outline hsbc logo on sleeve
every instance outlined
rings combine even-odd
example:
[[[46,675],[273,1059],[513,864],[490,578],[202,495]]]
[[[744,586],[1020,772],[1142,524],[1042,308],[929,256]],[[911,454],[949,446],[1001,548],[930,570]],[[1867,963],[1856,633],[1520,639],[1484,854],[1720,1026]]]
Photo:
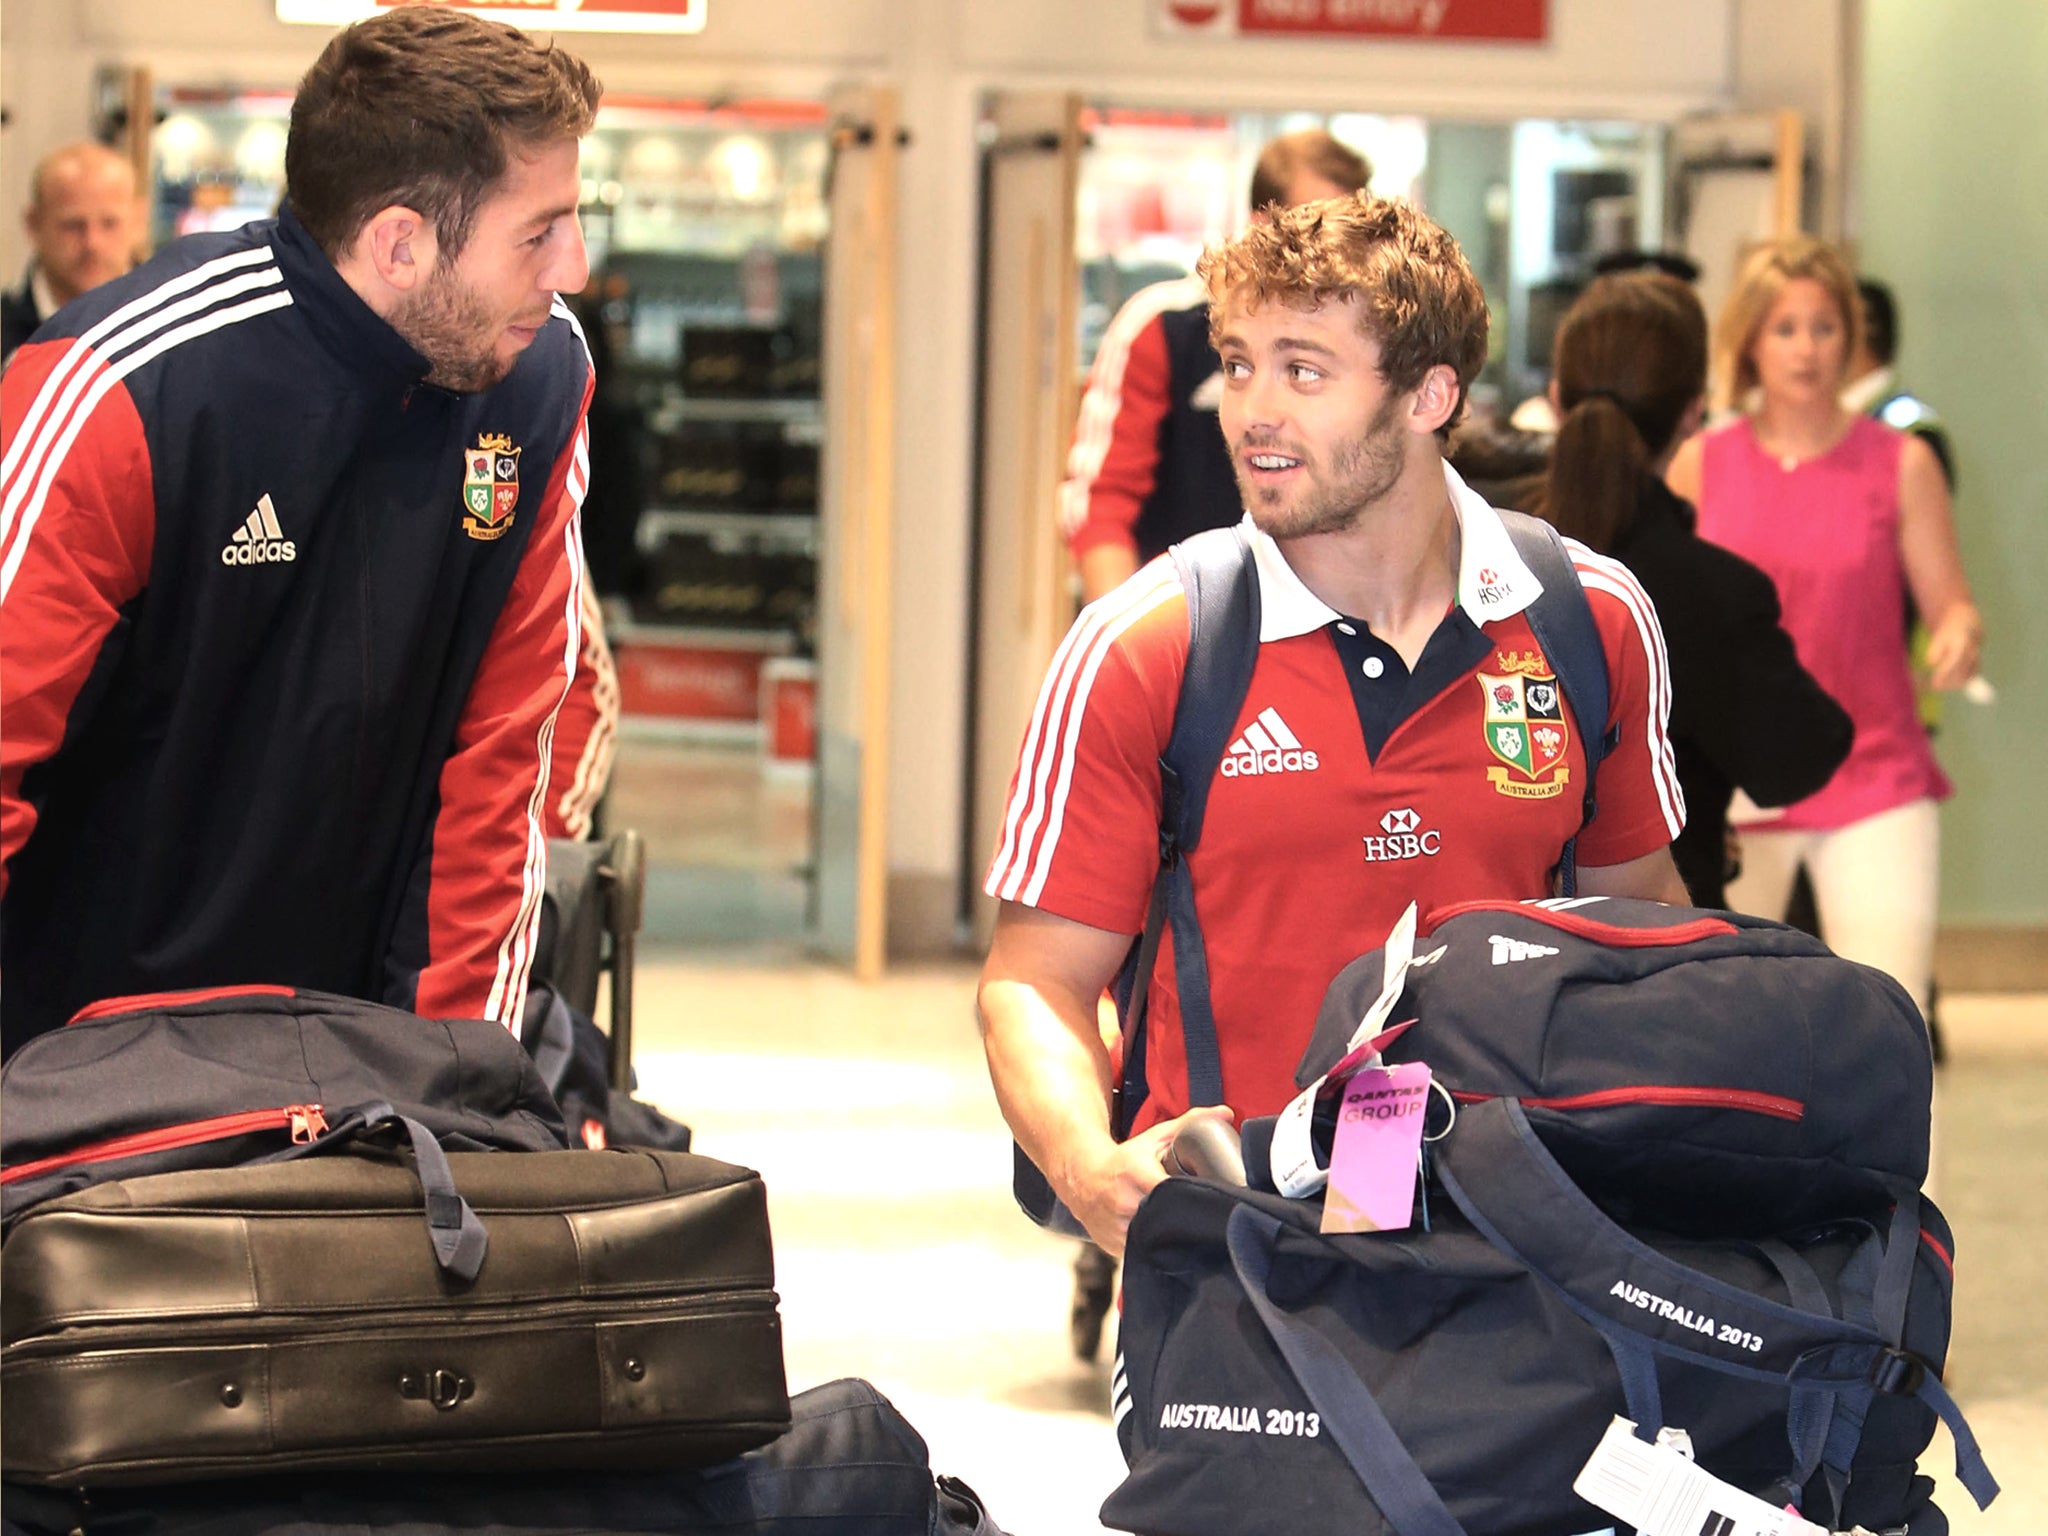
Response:
[[[1379,821],[1380,833],[1363,836],[1364,856],[1367,863],[1398,862],[1437,856],[1441,850],[1441,832],[1436,829],[1422,829],[1419,814],[1411,808],[1404,807],[1387,812]]]

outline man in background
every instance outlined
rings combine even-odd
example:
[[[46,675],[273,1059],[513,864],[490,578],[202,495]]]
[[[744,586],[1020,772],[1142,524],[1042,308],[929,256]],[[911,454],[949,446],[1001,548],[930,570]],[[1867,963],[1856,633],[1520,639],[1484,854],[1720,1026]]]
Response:
[[[1895,300],[1886,284],[1861,276],[1857,285],[1864,316],[1862,334],[1848,369],[1849,382],[1841,392],[1842,407],[1854,413],[1874,416],[1895,429],[1923,438],[1933,450],[1953,495],[1956,477],[1946,429],[1934,408],[1900,387],[1894,363],[1900,334]]]
[[[134,265],[143,227],[133,167],[126,158],[101,145],[83,140],[54,149],[36,166],[23,222],[34,250],[21,285],[0,297],[0,362],[4,362],[56,310],[87,291],[127,272]]]
[[[1059,503],[1063,530],[1081,575],[1083,601],[1094,601],[1172,544],[1204,529],[1235,524],[1244,510],[1217,417],[1223,392],[1219,358],[1209,342],[1208,298],[1199,280],[1192,276],[1147,286],[1127,299],[1104,334],[1081,407]],[[1273,205],[1289,207],[1364,190],[1372,171],[1366,159],[1319,128],[1281,135],[1264,146],[1255,168],[1249,201],[1256,221]]]

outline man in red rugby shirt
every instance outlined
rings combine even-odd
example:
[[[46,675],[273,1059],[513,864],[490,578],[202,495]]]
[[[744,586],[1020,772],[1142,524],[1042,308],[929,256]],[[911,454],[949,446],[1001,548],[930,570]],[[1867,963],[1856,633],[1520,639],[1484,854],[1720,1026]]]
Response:
[[[1443,445],[1486,354],[1486,300],[1453,239],[1410,206],[1361,194],[1286,210],[1201,260],[1226,386],[1220,417],[1247,508],[1263,608],[1258,659],[1190,864],[1208,952],[1226,1107],[1190,1107],[1170,948],[1162,943],[1148,1007],[1147,1100],[1126,1142],[1109,1132],[1110,1061],[1096,1026],[1096,1003],[1142,926],[1158,859],[1159,772],[1188,646],[1185,600],[1171,560],[1156,560],[1083,612],[1055,658],[1026,739],[986,890],[1003,903],[977,1000],[996,1096],[1016,1137],[1099,1244],[1117,1254],[1139,1199],[1162,1178],[1161,1152],[1190,1116],[1273,1113],[1293,1094],[1292,1072],[1328,981],[1345,962],[1380,943],[1406,904],[1551,895],[1562,848],[1576,832],[1579,892],[1685,901],[1668,849],[1684,818],[1665,729],[1669,677],[1654,608],[1620,564],[1571,546],[1606,654],[1616,746],[1598,768],[1598,817],[1582,831],[1585,730],[1569,713],[1542,721],[1543,751],[1511,751],[1538,733],[1500,733],[1501,698],[1538,697],[1556,678],[1525,617],[1540,588],[1493,510],[1444,465]]]

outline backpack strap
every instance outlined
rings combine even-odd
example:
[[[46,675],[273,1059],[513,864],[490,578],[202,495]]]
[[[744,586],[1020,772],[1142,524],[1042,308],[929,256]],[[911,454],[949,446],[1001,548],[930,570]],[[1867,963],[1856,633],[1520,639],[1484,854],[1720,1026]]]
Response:
[[[1586,765],[1581,832],[1596,814],[1595,787],[1598,765],[1619,743],[1618,727],[1609,729],[1610,688],[1605,652],[1584,589],[1561,538],[1552,525],[1528,514],[1502,509],[1498,513],[1524,563],[1537,578],[1543,591],[1525,615],[1541,649],[1557,670],[1558,681],[1578,723],[1584,743]],[[1561,895],[1576,896],[1576,832],[1564,845],[1559,864]]]
[[[1124,1072],[1111,1130],[1121,1138],[1147,1096],[1145,1029],[1149,984],[1162,931],[1171,929],[1191,1106],[1223,1103],[1220,1061],[1206,956],[1187,856],[1199,843],[1208,797],[1256,665],[1260,624],[1258,581],[1250,544],[1239,526],[1205,531],[1170,548],[1185,593],[1189,623],[1189,646],[1170,739],[1161,758],[1160,868],[1155,878],[1146,925],[1118,978],[1116,993],[1123,1024]]]
[[[1170,548],[1186,597],[1190,630],[1189,647],[1170,739],[1161,758],[1160,860],[1143,930],[1131,946],[1111,988],[1123,1030],[1122,1075],[1112,1094],[1110,1130],[1124,1139],[1147,1094],[1145,1027],[1149,986],[1162,933],[1171,927],[1192,1104],[1222,1103],[1220,1057],[1209,990],[1207,963],[1186,856],[1199,840],[1207,798],[1256,663],[1260,618],[1256,569],[1246,536],[1235,526],[1206,531]],[[1020,1147],[1013,1147],[1013,1194],[1028,1217],[1041,1226],[1073,1236],[1087,1235]]]

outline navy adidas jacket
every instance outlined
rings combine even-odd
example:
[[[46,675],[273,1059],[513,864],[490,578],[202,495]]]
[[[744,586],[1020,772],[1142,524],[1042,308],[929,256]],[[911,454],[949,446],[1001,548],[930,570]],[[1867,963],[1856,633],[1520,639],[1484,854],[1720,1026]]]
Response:
[[[1100,544],[1131,545],[1140,564],[1205,528],[1232,526],[1242,516],[1243,502],[1217,412],[1223,393],[1220,358],[1209,342],[1207,294],[1201,280],[1192,276],[1147,286],[1127,300],[1106,331],[1090,374],[1059,495],[1062,528],[1075,557]]]
[[[323,988],[439,1015],[517,1021],[539,921],[550,749],[581,643],[578,512],[587,473],[588,354],[563,305],[499,386],[464,396],[425,385],[426,360],[368,308],[289,213],[227,234],[192,237],[62,310],[14,357],[0,381],[4,506],[0,519],[0,1020],[8,1051],[98,998],[164,989],[266,982]]]

